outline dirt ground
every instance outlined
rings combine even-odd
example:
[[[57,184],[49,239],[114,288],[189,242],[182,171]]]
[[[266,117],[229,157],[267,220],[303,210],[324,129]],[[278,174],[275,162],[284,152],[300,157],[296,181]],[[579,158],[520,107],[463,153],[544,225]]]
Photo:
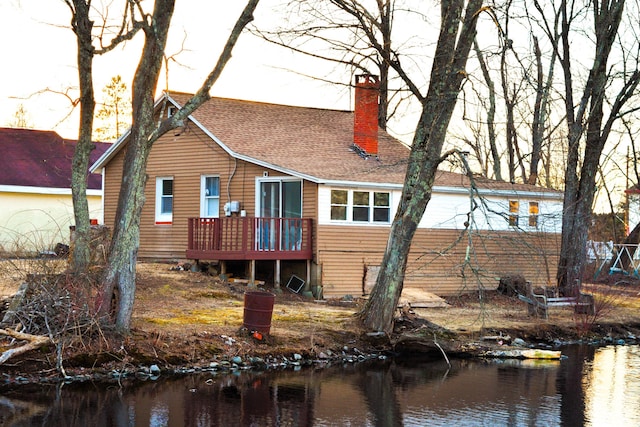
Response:
[[[362,351],[433,350],[437,330],[438,342],[449,353],[463,353],[472,347],[477,348],[487,342],[482,338],[506,336],[531,341],[547,341],[609,336],[617,339],[631,334],[640,335],[640,286],[633,281],[616,284],[585,284],[585,290],[595,294],[597,312],[595,316],[577,315],[569,308],[550,309],[548,320],[529,317],[524,302],[493,292],[447,298],[447,307],[399,309],[395,332],[390,339],[376,341],[359,328],[356,315],[365,300],[313,300],[284,289],[276,295],[269,334],[257,339],[243,327],[244,295],[249,288],[246,284],[229,282],[200,272],[179,270],[175,264],[155,263],[138,263],[137,284],[131,334],[123,338],[113,337],[103,331],[95,336],[83,338],[65,348],[64,363],[68,372],[90,368],[114,369],[129,366],[156,364],[167,366],[204,365],[217,358],[239,356],[269,356],[300,354],[311,359],[356,347]],[[36,351],[8,361],[3,367],[17,372],[36,369],[53,371],[55,366],[54,347],[46,351]],[[13,295],[25,278],[24,271],[34,270],[34,265],[18,266],[15,261],[5,261],[0,264],[0,299]],[[64,268],[64,261],[48,261],[46,272],[57,271]]]

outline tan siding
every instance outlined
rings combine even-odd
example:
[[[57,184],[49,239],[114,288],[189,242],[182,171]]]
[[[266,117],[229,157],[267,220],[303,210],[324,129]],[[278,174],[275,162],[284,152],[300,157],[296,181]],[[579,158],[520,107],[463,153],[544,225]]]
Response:
[[[248,216],[256,216],[255,207],[255,177],[262,177],[265,171],[271,177],[282,176],[279,172],[239,160],[235,160],[194,125],[191,125],[177,137],[171,132],[158,140],[154,145],[149,157],[147,168],[148,179],[145,189],[146,200],[141,214],[139,258],[179,259],[184,257],[188,239],[188,218],[200,216],[200,188],[202,175],[218,175],[220,179],[220,216],[224,215],[223,208],[225,202],[232,200],[240,201],[241,209],[246,210]],[[155,193],[156,177],[174,176],[174,200],[173,225],[155,225]],[[105,189],[105,224],[113,226],[121,179],[124,154],[124,149],[108,164]],[[304,182],[303,208],[305,217],[315,218],[316,206],[316,184]]]
[[[557,261],[558,235],[539,235],[508,232],[486,232],[474,236],[470,248],[468,262],[464,262],[467,252],[468,235],[455,230],[421,229],[415,234],[406,272],[405,287],[418,288],[441,295],[453,295],[460,292],[477,290],[480,285],[486,289],[496,289],[500,277],[512,274],[521,274],[535,283],[546,283],[549,275],[553,276]],[[325,226],[320,226],[317,257],[322,269],[322,282],[325,296],[362,295],[364,272],[367,265],[380,265],[388,236],[389,228]],[[542,255],[545,251],[539,248],[546,248],[546,257]]]

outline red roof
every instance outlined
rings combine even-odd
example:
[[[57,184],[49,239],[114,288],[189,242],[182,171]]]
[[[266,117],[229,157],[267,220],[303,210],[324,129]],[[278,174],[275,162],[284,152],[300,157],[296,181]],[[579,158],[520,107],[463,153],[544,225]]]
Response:
[[[77,141],[64,139],[53,131],[47,131],[11,128],[0,128],[0,185],[23,186],[58,188],[71,188],[71,172],[73,155]],[[90,164],[94,162],[108,149],[111,144],[105,143],[95,143],[96,148],[90,153]],[[88,189],[101,189],[101,176],[97,174],[90,174],[88,181]]]

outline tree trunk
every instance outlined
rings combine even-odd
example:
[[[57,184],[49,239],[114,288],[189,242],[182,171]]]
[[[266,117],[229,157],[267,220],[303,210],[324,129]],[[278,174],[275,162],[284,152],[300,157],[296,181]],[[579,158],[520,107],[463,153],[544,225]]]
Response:
[[[109,254],[109,259],[103,283],[104,287],[101,305],[101,314],[106,315],[110,309],[114,289],[118,290],[117,308],[115,322],[116,328],[122,331],[129,331],[135,294],[137,253],[139,248],[139,228],[141,212],[144,202],[144,188],[146,180],[146,165],[150,146],[146,147],[143,136],[132,132],[124,162],[123,177],[111,246]]]
[[[73,13],[73,29],[76,35],[77,45],[77,58],[80,94],[80,125],[78,141],[73,156],[71,176],[71,187],[75,225],[75,229],[72,255],[70,259],[70,268],[76,274],[86,273],[90,262],[90,224],[88,204],[86,195],[87,187],[87,175],[91,151],[95,148],[92,141],[93,120],[95,105],[92,68],[94,53],[92,42],[92,33],[93,23],[89,18],[89,5],[83,0],[74,0],[75,11]]]
[[[148,157],[153,143],[166,132],[176,127],[209,98],[209,91],[221,74],[242,31],[253,18],[253,13],[260,0],[249,0],[233,29],[215,66],[198,91],[181,109],[169,118],[157,120],[154,110],[154,97],[163,58],[167,35],[174,8],[175,0],[156,0],[152,19],[148,21],[149,25],[144,27],[145,43],[138,68],[134,77],[132,106],[133,116],[131,133],[128,139],[123,168],[123,174],[108,262],[103,281],[103,288],[100,304],[100,312],[104,315],[109,314],[110,305],[115,288],[118,292],[115,327],[122,332],[129,332],[135,294],[136,265],[139,246],[141,212],[145,201],[144,190],[146,182],[146,169]]]
[[[637,72],[624,84],[611,108],[608,118],[604,127],[604,104],[608,82],[607,64],[622,15],[624,1],[616,1],[606,4],[594,3],[594,25],[596,36],[594,61],[576,114],[574,110],[569,41],[569,21],[567,17],[566,3],[563,2],[562,44],[564,56],[561,60],[565,78],[565,85],[567,120],[569,127],[569,147],[567,169],[565,176],[565,191],[562,236],[557,278],[560,291],[563,295],[575,295],[579,292],[586,255],[586,241],[591,218],[595,189],[596,176],[601,155],[612,126],[627,98],[626,92],[635,90],[637,83]],[[581,137],[587,130],[582,164],[578,168]],[[586,116],[586,127],[582,122]]]
[[[489,108],[487,111],[487,123],[488,139],[492,161],[493,173],[496,180],[502,181],[500,157],[496,142],[495,122],[496,102],[496,94],[494,82],[491,78],[487,65],[481,50],[476,41],[474,41],[474,48],[481,68],[482,74],[489,91]]]
[[[108,262],[103,281],[103,299],[100,306],[101,314],[106,314],[109,309],[114,289],[117,288],[119,294],[115,323],[116,328],[123,332],[129,332],[135,294],[135,280],[137,256],[139,245],[139,227],[141,211],[144,204],[144,188],[146,181],[146,165],[153,140],[150,136],[156,128],[154,112],[154,96],[161,68],[168,32],[174,9],[175,0],[156,0],[152,18],[144,28],[145,42],[139,64],[134,77],[132,104],[133,120],[123,166],[123,174]]]
[[[482,6],[482,0],[470,0],[466,6],[463,0],[441,2],[441,23],[428,92],[422,103],[422,113],[415,132],[400,203],[392,225],[380,272],[369,299],[360,314],[364,326],[368,329],[390,333],[393,328],[393,318],[402,290],[406,266],[412,239],[429,201],[447,130],[465,74],[464,69],[475,35],[477,19]]]

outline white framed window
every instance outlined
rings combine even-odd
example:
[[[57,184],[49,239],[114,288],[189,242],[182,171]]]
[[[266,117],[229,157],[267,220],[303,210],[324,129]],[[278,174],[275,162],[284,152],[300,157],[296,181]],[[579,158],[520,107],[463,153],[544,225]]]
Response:
[[[391,219],[390,216],[391,209],[390,206],[390,201],[391,197],[389,192],[373,192],[373,222],[378,222],[389,223]]]
[[[385,192],[362,190],[353,190],[331,189],[331,212],[330,217],[331,221],[350,221],[360,223],[383,223],[387,224],[390,222],[391,208],[391,197],[390,192]]]
[[[220,180],[219,176],[209,175],[203,175],[201,178],[201,203],[200,216],[204,218],[218,218],[220,210]]]
[[[509,200],[509,211],[508,220],[509,226],[514,227],[518,227],[519,223],[519,201],[515,200]]]
[[[366,191],[353,191],[353,198],[352,217],[353,221],[360,222],[370,222],[370,192]]]
[[[331,190],[331,208],[330,217],[332,221],[346,221],[347,217],[348,201],[348,190]]]
[[[156,177],[156,185],[155,224],[172,224],[173,204],[173,186],[174,182],[173,177]]]
[[[537,228],[538,226],[539,208],[539,203],[536,201],[533,201],[529,202],[529,210],[528,225],[531,227]]]

